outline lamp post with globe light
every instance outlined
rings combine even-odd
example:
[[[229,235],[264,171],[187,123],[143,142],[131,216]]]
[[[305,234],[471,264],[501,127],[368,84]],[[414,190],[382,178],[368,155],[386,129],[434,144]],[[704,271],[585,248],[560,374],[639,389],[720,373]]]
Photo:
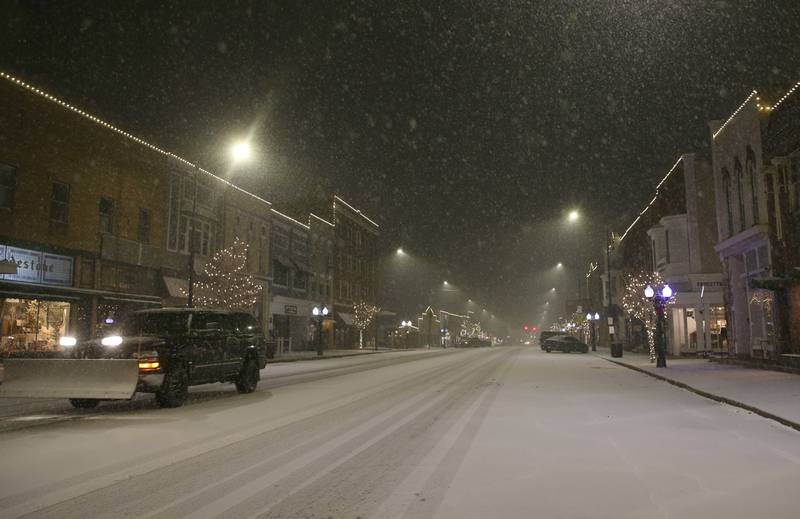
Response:
[[[323,353],[322,328],[323,320],[327,317],[329,313],[329,309],[325,306],[320,307],[315,305],[312,310],[312,315],[316,321],[317,327],[317,355],[322,357]]]
[[[646,298],[652,301],[656,315],[656,328],[655,332],[656,352],[656,368],[667,367],[666,362],[666,331],[665,327],[666,315],[666,307],[673,295],[673,291],[669,284],[665,284],[657,292],[651,285],[647,285],[644,290],[644,294]]]
[[[601,317],[598,312],[593,313],[589,312],[586,315],[586,320],[590,322],[591,326],[591,333],[592,351],[596,351],[597,337],[597,323]]]

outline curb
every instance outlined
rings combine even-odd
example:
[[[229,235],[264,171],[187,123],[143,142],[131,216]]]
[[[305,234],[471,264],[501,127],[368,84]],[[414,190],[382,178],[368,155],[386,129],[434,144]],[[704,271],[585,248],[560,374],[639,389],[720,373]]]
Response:
[[[777,422],[800,432],[800,423],[792,421],[769,412],[742,402],[708,392],[690,385],[653,372],[643,368],[601,356],[595,355],[597,357],[607,361],[632,370],[640,372],[657,379],[664,381],[708,399],[743,409],[760,416]]]
[[[339,355],[331,355],[300,357],[285,359],[267,359],[267,364],[287,363],[304,361],[317,360],[331,359],[351,357],[371,355],[374,354],[387,353],[395,350],[383,350],[381,351],[373,351],[362,353],[351,353]]]

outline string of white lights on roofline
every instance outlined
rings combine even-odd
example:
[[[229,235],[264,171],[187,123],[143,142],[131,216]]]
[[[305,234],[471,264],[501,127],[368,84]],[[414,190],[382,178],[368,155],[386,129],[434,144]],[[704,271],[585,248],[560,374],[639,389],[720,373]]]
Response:
[[[655,202],[659,195],[658,190],[673,172],[681,161],[681,156],[675,163],[665,176],[656,187],[656,194],[650,202],[639,214],[630,226],[626,230],[620,239],[622,241],[651,206]],[[723,130],[747,104],[753,96],[756,96],[756,101],[760,101],[757,90],[753,90],[744,101],[729,117],[711,137],[716,138]],[[800,82],[798,82],[790,89],[772,106],[767,105],[757,102],[756,106],[759,111],[773,111],[779,107],[786,99],[800,87]]]
[[[56,97],[40,89],[5,72],[0,71],[0,77],[42,97],[87,119],[152,150],[178,161],[207,175],[231,188],[256,199],[271,206],[270,202],[226,180],[171,152],[167,151],[144,140],[87,112]]]

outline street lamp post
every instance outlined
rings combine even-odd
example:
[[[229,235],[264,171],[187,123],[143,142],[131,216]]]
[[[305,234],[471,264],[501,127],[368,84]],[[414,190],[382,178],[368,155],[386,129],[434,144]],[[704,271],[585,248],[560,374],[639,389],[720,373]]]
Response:
[[[597,339],[597,323],[601,317],[597,311],[593,314],[589,312],[586,316],[587,321],[589,321],[591,325],[591,333],[592,351],[596,351]]]
[[[323,353],[322,328],[322,323],[329,313],[329,310],[326,305],[321,308],[318,306],[313,306],[312,313],[316,321],[317,327],[317,355],[322,357]]]
[[[656,314],[655,346],[656,352],[656,368],[666,367],[666,331],[665,327],[666,315],[666,306],[673,294],[672,288],[667,283],[657,292],[648,284],[644,290],[645,298],[652,300]]]

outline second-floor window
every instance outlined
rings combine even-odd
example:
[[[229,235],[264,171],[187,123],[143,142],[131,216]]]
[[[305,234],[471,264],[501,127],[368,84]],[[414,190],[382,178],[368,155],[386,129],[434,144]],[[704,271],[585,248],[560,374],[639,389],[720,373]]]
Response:
[[[14,201],[14,196],[16,184],[16,169],[10,165],[4,164],[0,164],[0,209],[13,209]]]
[[[308,282],[308,275],[303,272],[297,272],[294,277],[293,284],[293,288],[297,290],[303,291],[307,290]]]
[[[743,172],[741,163],[738,158],[735,159],[734,172],[736,179],[737,197],[739,222],[736,230],[740,231],[745,229],[747,225],[745,215],[744,191]]]
[[[50,220],[54,222],[66,224],[68,221],[68,215],[70,188],[69,184],[58,182],[54,182],[52,185],[52,190],[50,208]]]
[[[732,236],[734,233],[733,210],[732,205],[733,201],[732,190],[732,184],[729,172],[726,168],[722,168],[722,177],[723,193],[725,205],[727,223],[728,237]]]
[[[139,213],[138,236],[139,243],[148,244],[150,240],[150,214],[149,210],[140,207]]]
[[[289,270],[284,265],[277,261],[273,261],[273,284],[277,286],[284,287],[288,287],[289,275]]]
[[[114,200],[108,197],[101,197],[99,201],[99,231],[105,233],[113,233],[114,215]]]

